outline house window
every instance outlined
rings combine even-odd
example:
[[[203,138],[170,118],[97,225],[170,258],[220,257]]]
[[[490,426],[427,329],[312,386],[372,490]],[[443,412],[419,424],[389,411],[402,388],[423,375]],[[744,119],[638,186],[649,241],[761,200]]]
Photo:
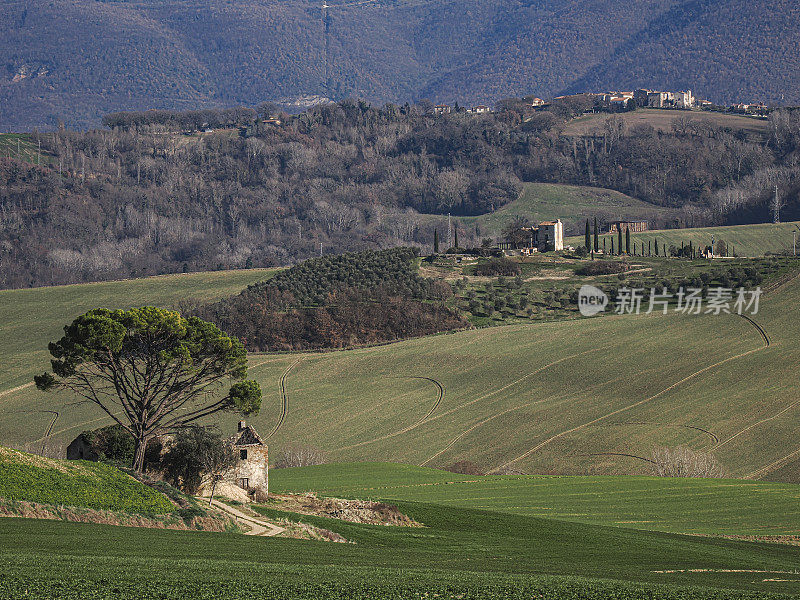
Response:
[[[249,479],[247,478],[243,478],[239,479],[239,487],[243,488],[244,489],[249,489]]]
[[[240,452],[240,459],[242,460],[246,460],[248,456],[247,455],[247,450],[245,449],[241,449]]]

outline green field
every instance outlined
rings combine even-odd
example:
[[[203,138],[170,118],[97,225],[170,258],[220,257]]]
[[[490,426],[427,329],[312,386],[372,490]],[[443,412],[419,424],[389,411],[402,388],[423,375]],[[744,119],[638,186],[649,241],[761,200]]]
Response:
[[[236,293],[248,285],[269,277],[274,270],[267,269],[237,270],[160,276],[120,281],[12,290],[0,290],[0,360],[0,396],[10,388],[29,383],[32,376],[40,371],[48,359],[47,344],[61,335],[66,324],[83,312],[96,307],[126,308],[148,304],[169,307],[184,299],[214,300]]]
[[[755,320],[768,332],[769,346],[754,325],[734,315],[610,316],[479,329],[342,352],[252,355],[250,373],[265,391],[261,414],[248,420],[267,438],[273,460],[288,443],[314,445],[331,460],[351,463],[271,472],[272,490],[318,491],[323,494],[390,500],[426,527],[411,529],[351,524],[317,517],[282,515],[335,531],[354,543],[342,544],[2,518],[0,524],[0,598],[82,599],[175,598],[509,598],[660,599],[766,597],[770,593],[800,594],[800,554],[795,546],[709,537],[797,535],[800,528],[800,491],[792,484],[734,480],[680,480],[649,477],[652,447],[685,445],[715,454],[731,476],[758,479],[796,470],[800,444],[796,438],[800,354],[796,308],[800,299],[800,277],[765,295]],[[25,384],[47,365],[46,345],[71,318],[93,306],[170,305],[186,297],[219,298],[267,276],[270,272],[240,271],[1,292],[0,441],[37,444],[58,410],[53,438],[67,443],[83,430],[109,423],[97,410],[64,394],[48,396]],[[465,459],[506,475],[471,477],[411,465],[443,466]],[[282,420],[281,380],[285,382],[289,410]],[[223,431],[234,431],[236,415],[220,418]]]
[[[464,228],[473,228],[477,225],[486,237],[496,237],[501,235],[503,227],[519,216],[529,219],[532,224],[547,220],[561,219],[567,228],[581,228],[585,219],[597,217],[600,222],[623,219],[640,220],[652,220],[662,218],[669,218],[675,213],[670,209],[650,204],[613,190],[592,187],[542,183],[525,183],[521,197],[491,213],[474,217],[453,217]],[[441,220],[441,215],[429,215],[429,218]]]
[[[627,127],[631,127],[644,124],[652,126],[657,131],[672,133],[672,123],[679,118],[686,118],[735,131],[742,131],[755,140],[761,140],[767,135],[769,123],[767,119],[755,117],[698,110],[688,111],[657,109],[639,109],[632,112],[626,112],[613,115],[606,113],[600,113],[579,117],[569,122],[564,130],[564,135],[588,135],[597,129],[602,129],[604,123],[608,118],[617,116],[623,119]]]
[[[45,152],[39,153],[38,146],[34,137],[30,134],[12,133],[0,134],[0,158],[11,158],[35,164],[48,165],[53,158]]]
[[[66,506],[150,514],[166,514],[174,511],[175,507],[166,497],[113,467],[100,463],[81,461],[59,461],[0,447],[0,498],[9,501],[26,501],[49,505]]]
[[[657,241],[660,245],[674,245],[679,249],[682,243],[688,245],[690,241],[695,247],[712,245],[712,235],[715,243],[722,239],[736,255],[747,257],[763,256],[767,253],[793,253],[794,231],[798,236],[798,246],[800,246],[800,222],[786,222],[777,224],[770,223],[746,225],[660,230],[655,230],[631,235],[631,243],[647,243]],[[565,245],[584,246],[583,235],[565,238]],[[610,249],[611,237],[614,237],[616,246],[616,235],[607,234],[600,236],[601,247],[603,237],[607,238],[607,245]]]
[[[628,528],[692,534],[762,536],[800,536],[800,489],[797,485],[722,479],[709,479],[605,476],[497,476],[475,477],[407,465],[380,463],[342,463],[300,468],[272,470],[270,485],[274,492],[301,492],[313,490],[322,495],[433,503],[447,506],[504,512],[521,515]]]
[[[336,531],[355,543],[335,544],[299,540],[123,528],[0,518],[0,598],[119,599],[262,598],[484,598],[635,599],[738,598],[744,596],[731,590],[751,591],[764,598],[768,592],[797,593],[800,589],[800,556],[795,547],[605,527],[502,513],[407,502],[398,504],[402,511],[426,525],[423,529],[361,525],[314,517],[303,517],[304,521]]]
[[[800,279],[765,297],[756,319],[770,335],[769,348],[753,325],[734,315],[632,315],[512,325],[416,339],[385,346],[339,352],[252,356],[250,375],[259,381],[265,396],[261,413],[249,421],[266,436],[280,420],[282,402],[279,384],[283,373],[290,407],[281,427],[268,437],[273,459],[288,444],[310,444],[323,450],[331,461],[390,461],[437,467],[468,459],[490,470],[546,474],[652,474],[648,460],[655,446],[686,446],[715,454],[730,476],[762,478],[790,467],[800,455],[794,423],[800,405],[795,394],[800,384],[797,309],[800,300]],[[0,404],[0,441],[19,444],[40,440],[52,417],[41,410],[60,411],[53,437],[67,443],[83,430],[109,423],[92,405],[74,405],[68,395],[47,396],[30,387],[8,392],[47,366],[46,341],[58,337],[60,325],[91,305],[165,304],[179,295],[223,293],[260,275],[244,271],[229,274],[238,284],[217,273],[216,287],[199,275],[128,282],[2,292],[4,358],[13,362],[4,368]],[[219,419],[224,431],[235,428],[235,414]],[[176,281],[183,287],[168,289]]]

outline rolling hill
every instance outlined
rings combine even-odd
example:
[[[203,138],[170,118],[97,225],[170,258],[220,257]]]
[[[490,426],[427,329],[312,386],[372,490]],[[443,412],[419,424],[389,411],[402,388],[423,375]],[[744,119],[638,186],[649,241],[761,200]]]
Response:
[[[714,243],[721,240],[739,256],[763,256],[767,253],[793,253],[794,232],[797,232],[799,246],[800,244],[800,222],[784,222],[777,224],[771,223],[697,228],[654,230],[631,235],[631,243],[646,243],[658,241],[659,245],[666,244],[667,249],[672,244],[678,248],[683,244],[687,245],[691,242],[696,247],[711,245],[713,236]],[[583,235],[565,238],[565,243],[576,246],[584,244]],[[605,233],[609,246],[611,235]]]
[[[789,468],[800,455],[792,416],[797,409],[797,322],[792,315],[800,297],[800,280],[793,279],[765,296],[755,321],[765,329],[769,344],[753,324],[735,315],[629,315],[481,329],[406,341],[391,345],[340,352],[252,356],[250,376],[258,379],[266,397],[260,415],[251,420],[276,453],[290,443],[319,446],[332,461],[391,461],[438,467],[468,459],[494,472],[632,474],[650,474],[649,458],[655,446],[686,446],[714,453],[731,476],[759,479]],[[46,342],[59,336],[60,325],[90,305],[127,306],[141,293],[150,303],[163,303],[184,292],[179,283],[193,283],[194,294],[218,294],[226,274],[212,274],[219,279],[204,282],[201,275],[123,282],[1,292],[8,334],[19,341],[9,346],[10,367],[4,372],[0,406],[0,440],[24,443],[42,439],[51,418],[42,409],[61,411],[53,436],[66,442],[85,429],[108,423],[92,406],[72,405],[69,396],[46,397],[25,383],[46,365]],[[220,420],[224,431],[234,428],[235,415]],[[37,296],[41,309],[22,303]],[[240,272],[237,277],[256,277],[256,273]]]
[[[504,227],[518,217],[528,218],[533,223],[560,218],[564,222],[565,234],[582,232],[585,219],[596,217],[600,223],[619,219],[646,220],[652,223],[669,222],[677,212],[673,209],[653,205],[616,191],[596,187],[541,183],[524,183],[521,197],[490,213],[475,217],[456,217],[464,229],[478,226],[485,236],[500,237]],[[442,223],[442,217],[437,215],[430,217]]]
[[[695,122],[724,128],[745,136],[754,140],[761,140],[768,135],[768,122],[765,118],[707,111],[677,112],[673,110],[657,109],[643,109],[630,112],[622,113],[616,116],[622,119],[626,127],[630,128],[643,125],[648,125],[654,128],[657,132],[668,133],[673,132],[676,121],[689,119]],[[596,113],[578,117],[569,122],[562,132],[566,135],[588,135],[601,130],[605,121],[609,118],[608,114]]]
[[[691,89],[718,102],[752,100],[798,102],[797,7],[788,0],[770,0],[757,5],[740,0],[697,0],[582,2],[571,0],[536,1],[504,0],[496,3],[413,0],[378,0],[331,3],[326,20],[318,3],[304,1],[251,0],[237,3],[140,0],[136,2],[79,0],[36,3],[6,0],[0,32],[0,99],[4,107],[0,129],[56,128],[60,121],[79,127],[95,126],[102,114],[122,109],[177,108],[258,103],[265,100],[301,102],[314,97],[359,97],[378,102],[402,102],[428,98],[434,101],[484,103],[515,95],[536,94],[545,98],[565,92],[642,86]]]

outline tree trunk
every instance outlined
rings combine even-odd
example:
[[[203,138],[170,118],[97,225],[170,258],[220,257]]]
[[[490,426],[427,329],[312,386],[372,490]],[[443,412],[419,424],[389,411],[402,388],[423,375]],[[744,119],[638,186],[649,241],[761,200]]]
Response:
[[[217,481],[216,477],[213,481],[210,495],[209,500],[209,504],[207,505],[211,508],[217,482]]]
[[[136,472],[141,473],[144,471],[145,452],[146,450],[148,440],[146,439],[137,439],[136,442],[135,453],[134,457],[133,468]]]

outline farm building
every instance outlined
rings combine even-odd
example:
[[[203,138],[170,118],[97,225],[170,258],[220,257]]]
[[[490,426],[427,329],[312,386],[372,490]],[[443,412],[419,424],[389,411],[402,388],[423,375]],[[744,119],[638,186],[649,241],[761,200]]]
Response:
[[[220,495],[237,501],[246,502],[252,500],[252,494],[257,492],[266,495],[268,491],[268,447],[253,427],[247,425],[245,421],[239,421],[236,434],[228,439],[228,443],[232,446],[238,459],[234,467],[224,473],[222,481],[218,482],[214,490],[216,495]],[[198,491],[198,495],[202,497],[208,497],[211,493],[213,482],[205,481]]]
[[[563,223],[559,220],[553,221],[548,221],[542,222],[535,226],[521,228],[520,232],[526,235],[520,235],[520,240],[524,240],[522,243],[509,241],[504,241],[499,244],[499,249],[504,251],[515,250],[519,250],[524,254],[528,254],[532,252],[552,250],[558,251],[564,249],[563,236]]]
[[[236,465],[226,476],[227,480],[245,490],[250,491],[258,490],[266,493],[268,489],[268,447],[263,441],[253,427],[246,425],[245,421],[239,421],[237,435],[230,439],[239,459]]]
[[[624,232],[626,229],[633,233],[643,232],[648,230],[648,223],[645,221],[614,221],[609,224],[608,233],[616,233],[620,231]]]

